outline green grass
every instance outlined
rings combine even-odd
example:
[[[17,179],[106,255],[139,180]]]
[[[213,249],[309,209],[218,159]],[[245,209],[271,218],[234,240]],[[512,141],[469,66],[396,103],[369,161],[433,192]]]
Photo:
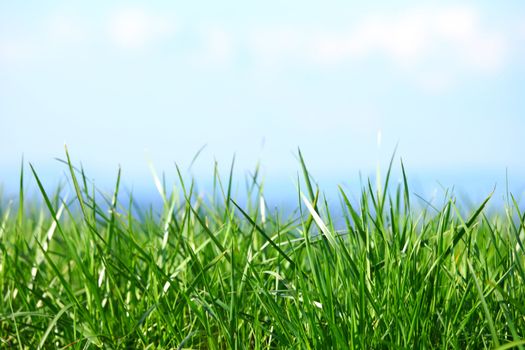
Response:
[[[341,187],[339,196],[344,218],[335,217],[299,155],[302,178],[298,185],[297,208],[289,217],[265,207],[258,172],[249,180],[243,205],[232,198],[234,182],[231,175],[222,178],[216,170],[212,195],[203,199],[197,195],[195,182],[184,182],[178,168],[178,183],[169,190],[161,179],[154,178],[165,205],[160,213],[148,208],[137,209],[133,199],[119,199],[120,172],[117,176],[114,193],[104,196],[88,180],[83,169],[75,168],[66,152],[70,185],[53,193],[46,192],[35,169],[21,176],[17,201],[0,205],[0,348],[19,349],[186,349],[265,349],[284,348],[307,349],[403,349],[448,348],[452,349],[525,348],[525,217],[510,194],[507,203],[488,215],[485,201],[475,208],[459,208],[451,194],[441,204],[415,206],[402,163],[400,170],[404,180],[396,189],[389,185],[390,168],[380,191],[368,181],[355,202]],[[24,200],[24,188],[35,179],[43,201]],[[341,231],[333,228],[336,220],[346,223]]]

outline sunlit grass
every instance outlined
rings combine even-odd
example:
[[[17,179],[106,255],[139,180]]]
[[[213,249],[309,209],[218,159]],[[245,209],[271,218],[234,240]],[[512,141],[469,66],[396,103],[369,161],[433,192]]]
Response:
[[[299,154],[302,179],[298,185],[297,210],[286,216],[267,209],[257,173],[251,178],[242,204],[232,197],[233,175],[222,177],[216,169],[213,191],[209,198],[197,195],[194,181],[184,181],[179,169],[174,169],[180,180],[170,189],[158,177],[154,179],[164,204],[160,212],[146,208],[138,209],[133,197],[120,197],[120,171],[116,176],[114,192],[108,195],[99,192],[88,180],[83,168],[75,168],[66,152],[70,187],[50,193],[46,192],[35,168],[31,167],[30,181],[21,173],[18,201],[0,205],[0,348],[28,349],[49,348],[84,349],[101,347],[118,349],[247,348],[253,349],[400,348],[440,348],[465,349],[525,347],[525,217],[513,196],[490,216],[485,209],[490,196],[476,208],[459,208],[452,194],[439,205],[414,207],[404,167],[400,166],[403,181],[396,189],[389,185],[391,165],[380,190],[367,181],[356,201],[340,187],[344,229],[336,229],[334,215]],[[23,195],[26,182],[35,180],[43,200],[27,202]]]

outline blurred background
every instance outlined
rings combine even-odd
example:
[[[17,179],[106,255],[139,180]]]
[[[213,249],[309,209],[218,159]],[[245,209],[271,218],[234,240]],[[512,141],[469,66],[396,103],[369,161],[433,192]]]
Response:
[[[339,182],[355,193],[359,187],[359,175],[374,177],[378,162],[384,171],[397,144],[396,169],[402,156],[413,189],[427,196],[453,184],[462,196],[477,200],[489,193],[495,185],[503,191],[508,177],[511,191],[523,193],[525,181],[525,3],[521,1],[439,1],[431,2],[405,1],[266,1],[262,2],[230,1],[89,1],[0,1],[0,180],[6,193],[16,194],[21,159],[33,163],[47,185],[56,186],[66,168],[54,158],[63,158],[66,143],[76,164],[81,162],[98,186],[112,188],[118,165],[122,166],[125,186],[146,198],[156,194],[148,163],[170,178],[175,178],[175,162],[204,185],[211,181],[215,159],[225,176],[234,153],[242,193],[242,178],[260,162],[268,197],[296,199],[294,183],[298,173],[297,147],[301,148],[313,175],[329,193]],[[194,156],[202,148],[199,157],[188,170]]]

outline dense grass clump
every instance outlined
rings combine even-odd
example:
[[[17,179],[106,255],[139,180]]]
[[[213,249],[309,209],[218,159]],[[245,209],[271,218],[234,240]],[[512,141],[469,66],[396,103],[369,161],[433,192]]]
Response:
[[[167,349],[284,348],[307,349],[402,349],[437,348],[468,349],[525,347],[525,257],[524,216],[511,195],[506,205],[489,215],[485,209],[488,199],[465,215],[451,195],[439,206],[411,207],[411,195],[402,166],[403,182],[396,188],[389,188],[389,173],[380,191],[367,182],[357,201],[340,189],[345,229],[336,231],[331,212],[300,158],[304,177],[298,188],[297,210],[287,216],[268,211],[257,176],[253,176],[242,205],[232,198],[232,177],[223,178],[216,172],[214,190],[208,199],[197,196],[194,183],[181,181],[170,190],[155,178],[164,203],[161,212],[136,208],[132,197],[122,202],[119,198],[120,172],[112,196],[101,195],[87,180],[83,170],[74,168],[67,156],[71,197],[60,191],[47,194],[35,170],[31,169],[43,199],[40,205],[24,202],[24,181],[22,172],[20,193],[15,204],[0,205],[0,348],[29,349]]]

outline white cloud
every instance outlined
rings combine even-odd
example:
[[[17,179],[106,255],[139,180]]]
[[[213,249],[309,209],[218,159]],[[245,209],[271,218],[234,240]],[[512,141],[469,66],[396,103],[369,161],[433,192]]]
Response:
[[[423,90],[430,93],[437,94],[444,92],[454,85],[456,82],[453,76],[448,72],[433,70],[435,71],[429,71],[417,72],[413,78],[414,83],[418,85]]]
[[[114,43],[122,48],[135,49],[141,48],[153,41],[164,38],[174,33],[175,29],[174,23],[165,17],[149,14],[145,10],[132,8],[123,9],[114,14],[110,20],[109,27],[109,34]]]
[[[3,39],[5,40],[0,40],[0,62],[20,62],[29,58],[34,57],[35,51],[35,46],[31,43],[19,40],[7,40]]]
[[[387,22],[386,18],[380,17],[367,18],[353,28],[341,33],[332,33],[314,34],[310,43],[311,47],[309,49],[315,62],[322,64],[337,64],[349,59],[362,59],[374,54],[381,54],[400,63],[411,63],[419,59],[422,53],[428,45],[423,28],[426,24],[420,18],[407,16],[406,20],[402,20],[394,25]]]
[[[207,62],[223,64],[230,62],[234,53],[234,49],[235,49],[232,36],[226,31],[217,26],[204,30],[202,35],[203,39],[204,51],[202,55],[202,60]]]
[[[215,64],[223,65],[231,61],[243,49],[261,66],[287,68],[292,65],[335,66],[349,62],[356,65],[373,58],[380,58],[402,70],[418,84],[443,88],[452,85],[454,75],[464,72],[489,74],[497,72],[507,63],[510,54],[515,54],[525,38],[525,28],[517,24],[523,33],[508,33],[508,29],[491,29],[488,20],[473,7],[463,6],[423,7],[394,13],[376,14],[365,16],[355,23],[349,23],[345,28],[330,31],[313,27],[288,26],[283,28],[265,27],[243,32],[226,30],[220,26],[202,25],[186,29],[185,33],[198,34],[191,39],[199,38],[197,45],[181,45],[182,57],[190,57],[195,63],[204,65]],[[12,35],[0,37],[0,59],[14,61],[22,59],[40,59],[46,53],[61,56],[64,49],[73,51],[72,45],[81,48],[91,43],[109,40],[118,47],[128,49],[142,49],[151,44],[165,44],[177,32],[179,25],[169,13],[156,13],[140,8],[124,8],[112,13],[103,32],[99,31],[96,25],[85,19],[57,14],[48,20],[40,32],[29,35]],[[443,72],[447,78],[439,77]]]
[[[58,44],[76,44],[83,43],[89,38],[89,31],[86,25],[80,22],[78,18],[62,15],[60,16],[54,16],[50,18],[47,24],[47,31],[46,33],[48,41]]]
[[[500,32],[483,29],[487,26],[482,22],[480,14],[473,9],[466,7],[457,7],[444,10],[436,14],[433,20],[433,31],[431,34],[434,38],[447,40],[453,47],[452,49],[456,51],[459,59],[463,61],[463,63],[479,70],[489,72],[499,70],[505,63],[509,44],[505,34]]]
[[[41,23],[37,24],[35,30],[27,31],[14,30],[7,35],[0,36],[0,60],[12,63],[21,63],[41,60],[45,58],[59,56],[63,54],[60,49],[65,48],[71,51],[71,46],[79,44],[85,44],[88,36],[87,28],[84,26],[74,17],[62,16],[57,15],[49,18]]]
[[[424,16],[420,10],[403,14],[398,18],[394,20],[390,20],[387,16],[379,16],[366,19],[355,28],[349,32],[346,45],[347,55],[350,57],[364,57],[370,54],[377,53],[382,53],[395,60],[402,63],[411,63],[420,58],[421,53],[426,50],[429,44],[426,33],[428,24],[425,20]]]
[[[7,35],[0,36],[0,60],[6,63],[19,64],[34,62],[42,62],[50,59],[63,58],[71,54],[79,53],[79,49],[86,47],[93,38],[92,34],[92,29],[78,17],[61,14],[56,14],[36,23],[31,30],[25,29],[15,28]]]
[[[465,41],[475,36],[478,31],[479,21],[479,14],[474,9],[466,7],[452,7],[437,11],[432,15],[430,13],[431,21],[434,31],[445,38],[453,40],[460,40]]]
[[[328,37],[321,37],[313,41],[315,57],[320,63],[331,63],[349,59],[364,58],[374,55],[381,55],[392,60],[398,64],[406,66],[423,63],[427,59],[437,55],[449,60],[449,64],[464,64],[482,71],[489,71],[496,70],[503,65],[506,53],[506,42],[503,34],[485,29],[476,10],[468,7],[453,7],[441,9],[428,9],[410,10],[400,14],[379,16],[364,19],[353,28],[344,33],[334,33]]]
[[[465,68],[465,70],[491,73],[501,68],[506,63],[508,42],[506,33],[489,29],[476,9],[464,6],[410,9],[400,13],[368,16],[343,30],[330,32],[312,29],[306,30],[292,29],[257,31],[248,39],[248,45],[252,48],[255,57],[262,62],[278,64],[287,63],[292,58],[302,63],[321,65],[335,65],[350,61],[366,60],[371,57],[382,57],[403,68],[410,69],[438,61],[439,65]]]
[[[487,72],[493,72],[497,71],[503,67],[507,58],[508,44],[504,37],[497,33],[487,33],[483,36],[474,37],[470,40],[465,42],[460,52],[465,63],[479,70]],[[461,42],[458,48],[461,48]]]
[[[53,14],[39,23],[29,31],[15,31],[7,33],[0,33],[0,60],[4,62],[17,63],[32,61],[40,61],[46,58],[63,57],[69,53],[75,53],[89,48],[90,44],[110,40],[118,47],[130,49],[140,49],[153,42],[160,42],[169,38],[177,30],[174,21],[168,16],[151,14],[141,9],[128,8],[119,10],[109,17],[106,28],[101,31],[93,21],[77,15],[58,13]]]
[[[295,28],[272,28],[268,29],[262,29],[254,31],[248,38],[247,46],[259,64],[270,66],[285,62],[289,59],[301,59],[308,47],[307,37],[305,33]]]

